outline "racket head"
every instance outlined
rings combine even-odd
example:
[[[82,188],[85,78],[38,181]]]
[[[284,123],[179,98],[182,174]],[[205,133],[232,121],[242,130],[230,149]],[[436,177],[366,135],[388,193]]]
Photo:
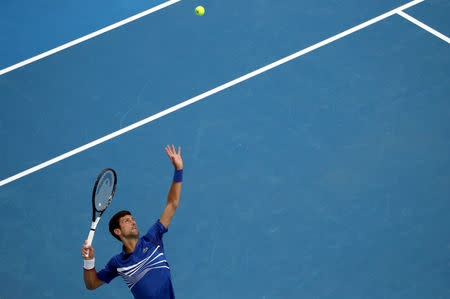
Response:
[[[93,221],[95,221],[95,212],[103,213],[109,205],[114,195],[116,187],[117,181],[117,176],[115,171],[111,168],[106,168],[99,174],[97,178],[94,186],[92,195],[93,215]]]

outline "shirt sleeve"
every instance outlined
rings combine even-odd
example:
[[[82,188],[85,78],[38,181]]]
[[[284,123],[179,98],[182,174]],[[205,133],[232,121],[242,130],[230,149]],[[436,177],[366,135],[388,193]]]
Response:
[[[162,237],[164,233],[168,232],[168,228],[167,230],[164,225],[161,223],[159,219],[158,219],[155,224],[150,227],[150,228],[144,236],[145,241],[152,242],[156,244],[161,244],[162,242]]]
[[[109,284],[111,280],[118,276],[117,267],[115,267],[114,258],[114,256],[106,265],[101,271],[97,272],[97,275],[99,279]]]

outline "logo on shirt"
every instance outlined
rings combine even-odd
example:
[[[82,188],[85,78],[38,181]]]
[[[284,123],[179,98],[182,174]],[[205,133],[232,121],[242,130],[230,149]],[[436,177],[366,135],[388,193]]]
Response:
[[[146,253],[148,249],[148,247],[147,247],[143,249],[143,253]]]

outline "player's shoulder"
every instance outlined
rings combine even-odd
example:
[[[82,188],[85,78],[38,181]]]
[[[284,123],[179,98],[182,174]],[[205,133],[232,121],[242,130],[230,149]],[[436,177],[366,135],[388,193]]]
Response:
[[[120,254],[116,254],[111,257],[109,261],[110,264],[117,265],[121,254],[119,253]]]
[[[160,221],[160,219],[157,219],[149,228],[146,233],[143,237],[145,241],[148,241],[155,238],[161,238],[162,234],[166,233],[168,231],[165,227]]]
[[[105,266],[103,270],[101,271],[108,269],[106,270],[113,271],[118,268],[119,268],[117,261],[116,256],[112,256],[108,261]]]
[[[154,225],[156,226],[163,231],[167,231],[168,229],[164,226],[160,220],[161,219],[157,219],[157,220]]]
[[[161,219],[157,219],[151,226],[150,224],[149,230],[167,230],[160,220]]]

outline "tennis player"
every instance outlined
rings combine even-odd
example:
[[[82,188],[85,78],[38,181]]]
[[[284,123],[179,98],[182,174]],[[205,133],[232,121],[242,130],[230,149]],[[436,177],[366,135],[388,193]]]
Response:
[[[174,145],[165,147],[167,154],[175,168],[174,178],[169,192],[166,206],[160,218],[150,228],[144,236],[140,237],[136,223],[129,211],[120,211],[113,216],[109,223],[109,230],[114,237],[123,243],[122,252],[112,257],[104,268],[98,273],[95,268],[94,250],[92,246],[86,246],[86,241],[82,248],[81,254],[84,259],[84,281],[87,289],[93,290],[110,281],[119,275],[124,279],[135,298],[153,298],[164,299],[175,298],[171,279],[170,268],[165,256],[162,238],[167,231],[172,218],[179,204],[182,183],[183,169],[183,164],[181,156],[181,150],[179,146],[177,154]],[[88,251],[88,257],[85,256]]]

